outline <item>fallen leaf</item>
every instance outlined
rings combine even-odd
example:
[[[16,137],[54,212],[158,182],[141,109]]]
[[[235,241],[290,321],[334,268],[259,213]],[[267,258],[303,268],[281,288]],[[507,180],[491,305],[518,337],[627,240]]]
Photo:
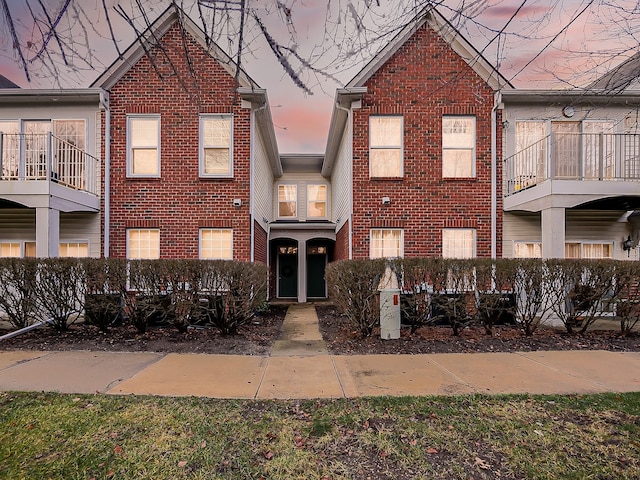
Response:
[[[264,453],[264,457],[268,460],[270,460],[272,459],[274,455],[271,451],[268,451]]]
[[[123,448],[121,446],[117,445],[114,449],[114,454],[122,454],[123,452]]]
[[[427,453],[432,454],[437,454],[438,452],[438,450],[432,447],[431,447],[427,449]]]
[[[417,445],[417,440],[413,439],[409,441],[409,444],[413,446]]]
[[[114,432],[113,431],[110,435],[110,438],[114,439],[118,437],[118,433]]]
[[[486,470],[490,468],[490,465],[488,464],[482,459],[478,457],[475,457],[475,465],[482,469],[484,469]]]
[[[179,461],[178,463],[178,467],[182,467],[181,468],[186,466],[187,465],[187,461]]]
[[[205,448],[207,447],[207,443],[206,440],[202,442],[201,447],[201,448]]]
[[[542,432],[538,430],[534,430],[534,434],[535,433],[540,436],[542,437],[544,436],[543,432]]]
[[[385,458],[388,456],[388,453],[384,451],[380,451],[380,457]]]

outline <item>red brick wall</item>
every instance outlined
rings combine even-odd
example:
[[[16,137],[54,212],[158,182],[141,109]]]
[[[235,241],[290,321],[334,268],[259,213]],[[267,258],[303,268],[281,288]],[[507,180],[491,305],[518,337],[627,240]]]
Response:
[[[240,108],[240,100],[236,98],[234,79],[186,33],[186,40],[192,72],[186,60],[183,38],[177,23],[161,39],[163,51],[156,47],[152,49],[153,63],[145,55],[111,89],[111,120],[112,124],[111,167],[111,224],[110,255],[123,258],[126,254],[126,227],[144,227],[145,222],[155,222],[160,228],[160,256],[166,258],[197,258],[199,230],[201,226],[221,226],[234,228],[234,258],[241,260],[250,260],[249,180],[250,156],[250,110]],[[233,163],[234,179],[199,179],[198,161],[199,117],[200,113],[218,113],[233,114]],[[161,178],[126,178],[126,115],[133,113],[161,114]],[[232,207],[233,198],[243,199],[243,207]]]
[[[493,105],[493,90],[436,34],[426,25],[416,32],[367,82],[368,93],[364,96],[361,109],[354,111],[353,179],[353,258],[369,257],[369,230],[375,227],[389,227],[404,228],[404,256],[442,256],[442,227],[467,227],[476,229],[478,257],[490,257],[491,235],[491,113]],[[390,114],[404,115],[404,177],[400,179],[370,179],[368,157],[369,115]],[[447,114],[476,115],[476,178],[442,179],[442,116]],[[498,205],[498,227],[502,224],[501,201]],[[383,196],[391,197],[391,204],[386,206],[380,201]],[[499,235],[497,243],[499,256],[501,241]],[[498,130],[498,143],[502,132]],[[501,158],[500,147],[497,159]]]
[[[349,259],[349,221],[347,221],[337,233],[336,236],[336,241],[334,250],[333,261]]]
[[[254,220],[254,261],[263,263],[267,264],[268,247],[267,244],[267,234],[258,221]]]

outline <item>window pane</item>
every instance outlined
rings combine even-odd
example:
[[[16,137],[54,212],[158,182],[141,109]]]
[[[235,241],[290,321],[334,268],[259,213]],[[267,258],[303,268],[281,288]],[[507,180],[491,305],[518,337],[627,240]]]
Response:
[[[2,121],[0,124],[0,130],[3,134],[2,139],[2,170],[0,173],[3,177],[18,177],[18,172],[19,138],[18,134],[19,128],[18,122],[12,122]]]
[[[514,242],[514,258],[542,258],[541,249],[541,244],[537,242],[530,243],[522,242]]]
[[[370,258],[388,258],[403,257],[403,231],[400,229],[373,229],[371,232],[371,247]]]
[[[157,174],[157,149],[148,149],[136,148],[132,150],[133,161],[132,170],[132,174]]]
[[[278,215],[281,217],[297,217],[297,185],[278,185]]]
[[[88,243],[59,243],[59,257],[74,257],[79,258],[83,257],[88,257]]]
[[[54,135],[60,139],[82,150],[85,150],[85,120],[54,120]]]
[[[37,254],[36,253],[36,242],[25,242],[24,244],[25,252],[24,256],[28,258],[36,258]]]
[[[582,245],[583,258],[591,259],[595,259],[612,258],[612,244],[589,244],[587,243]]]
[[[213,148],[204,148],[204,174],[230,174],[229,149]]]
[[[402,117],[380,116],[370,117],[370,129],[371,147],[400,147],[402,144]]]
[[[216,147],[229,147],[231,139],[231,123],[229,118],[205,118],[203,121],[203,136],[202,140],[205,147],[213,146]]]
[[[200,241],[201,245],[200,256],[203,259],[232,259],[233,235],[231,229],[203,229],[199,232],[201,236]]]
[[[445,150],[443,153],[443,177],[473,177],[473,152],[469,150],[455,150]]]
[[[475,243],[475,229],[444,229],[442,233],[443,235],[443,251],[442,256],[445,258],[470,258],[474,257]]]
[[[10,257],[19,258],[21,255],[20,242],[2,242],[0,245],[0,257]]]
[[[565,243],[565,258],[571,258],[576,259],[580,258],[580,243]]]
[[[370,152],[370,175],[373,177],[399,177],[401,174],[401,167],[402,159],[401,150],[397,149],[377,149]]]
[[[447,148],[452,147],[464,147],[471,148],[474,146],[475,136],[475,122],[473,117],[443,117],[443,147]]]
[[[327,214],[326,209],[326,204],[327,190],[326,185],[308,185],[308,200],[307,217],[326,217]]]
[[[128,230],[128,259],[155,259],[159,258],[159,230],[155,229],[145,230],[134,230]]]
[[[131,138],[130,143],[132,147],[157,147],[158,143],[158,119],[152,119],[130,118],[130,129]]]

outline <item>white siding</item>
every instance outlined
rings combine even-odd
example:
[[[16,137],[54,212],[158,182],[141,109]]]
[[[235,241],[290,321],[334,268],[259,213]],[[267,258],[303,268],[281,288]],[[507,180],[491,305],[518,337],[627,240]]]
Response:
[[[337,224],[336,231],[340,230],[344,224],[349,218],[352,212],[352,157],[353,153],[352,128],[351,116],[346,124],[342,141],[337,153],[331,181],[332,185],[332,191],[331,195],[332,203],[332,214],[329,218]]]
[[[258,129],[256,129],[254,138],[255,142],[254,149],[254,210],[253,214],[255,219],[262,224],[265,231],[268,228],[263,219],[269,221],[273,220],[273,215],[272,211],[273,199],[272,193],[273,185],[273,176],[265,150],[262,138]]]
[[[565,242],[592,242],[613,243],[613,257],[617,259],[625,259],[632,258],[639,253],[634,249],[629,258],[622,248],[621,243],[626,239],[629,232],[629,224],[621,220],[625,211],[572,210],[566,210],[566,224]],[[503,245],[503,256],[509,258],[513,257],[513,242],[541,242],[541,213],[519,212],[504,212]]]
[[[327,185],[327,206],[328,218],[331,219],[331,186],[328,180],[319,173],[284,173],[282,177],[278,178],[274,184],[273,196],[274,194],[273,214],[276,219],[278,215],[278,186],[283,184],[290,185],[297,185],[297,221],[307,221],[307,186],[311,184],[316,185]]]
[[[60,242],[89,242],[89,255],[93,257],[99,257],[101,253],[100,222],[100,215],[96,213],[64,213],[60,212]],[[0,209],[0,241],[21,241],[34,242],[36,238],[35,209]]]

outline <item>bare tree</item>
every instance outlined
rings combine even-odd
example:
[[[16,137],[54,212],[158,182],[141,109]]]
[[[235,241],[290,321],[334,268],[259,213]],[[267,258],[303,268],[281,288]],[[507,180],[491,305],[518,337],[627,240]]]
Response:
[[[26,0],[19,2],[0,0],[0,48],[19,65],[27,81],[41,78],[54,79],[59,86],[86,85],[86,77],[107,68],[105,63],[122,54],[122,49],[140,35],[168,5],[174,4],[200,24],[208,42],[216,42],[242,67],[252,57],[269,53],[298,88],[310,95],[326,80],[336,83],[344,73],[367,62],[378,49],[387,43],[423,9],[433,5],[459,30],[479,47],[480,54],[486,56],[511,80],[525,79],[525,74],[543,75],[566,85],[587,84],[595,78],[584,79],[585,71],[604,75],[602,68],[618,64],[637,50],[638,16],[640,9],[635,1],[581,0],[547,2],[543,5],[527,0],[516,2],[480,0],[334,0],[303,3],[297,0],[105,0],[90,2],[79,0]],[[581,35],[584,41],[570,41],[581,28],[594,32]],[[553,56],[563,58],[551,68],[547,60]],[[598,43],[598,49],[585,41],[590,34]],[[574,67],[566,70],[567,58],[572,58]],[[614,47],[600,48],[615,38]],[[626,76],[639,73],[632,69]]]

